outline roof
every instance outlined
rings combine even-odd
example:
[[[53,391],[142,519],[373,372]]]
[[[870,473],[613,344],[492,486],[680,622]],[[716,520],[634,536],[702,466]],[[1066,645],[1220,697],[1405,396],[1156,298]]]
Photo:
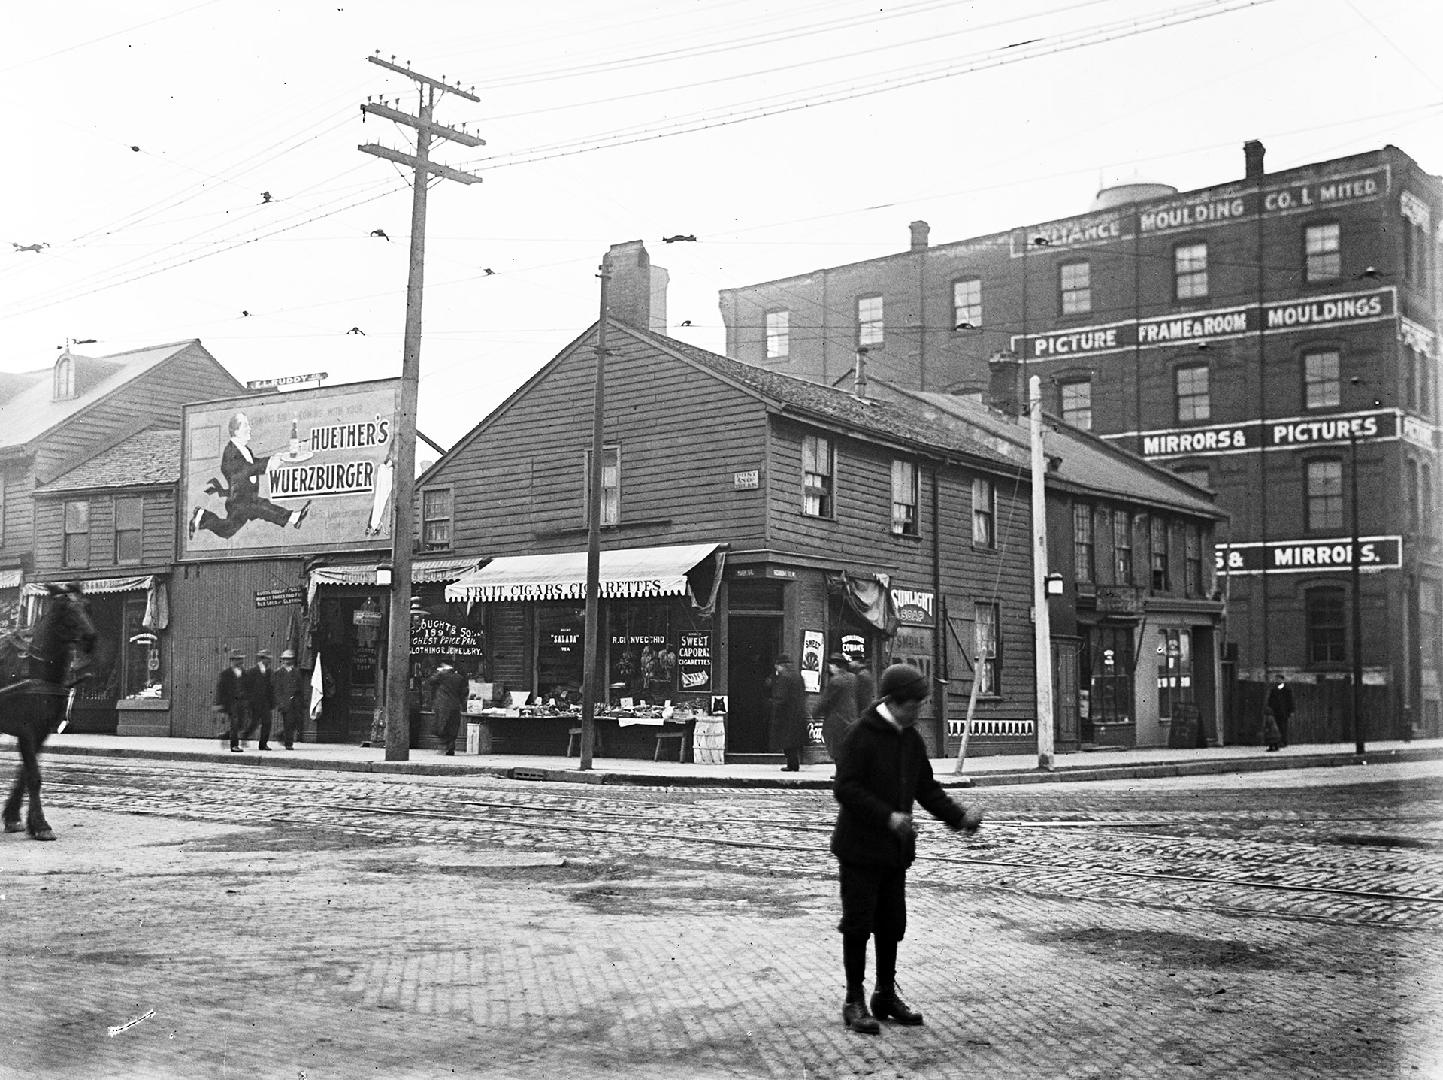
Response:
[[[181,431],[169,429],[150,429],[131,436],[99,453],[38,489],[37,493],[45,493],[177,483],[180,479]]]
[[[791,376],[716,354],[673,338],[613,321],[608,328],[633,336],[747,390],[780,409],[852,429],[858,436],[947,455],[961,455],[1014,471],[1020,461],[1011,450],[938,420],[935,414],[906,401],[859,397],[851,392]]]
[[[24,385],[14,385],[20,380],[0,380],[0,449],[25,446],[61,423],[83,411],[108,394],[187,349],[200,346],[197,338],[120,353],[101,358],[73,354],[75,397],[61,401],[54,400],[51,368],[33,374],[33,380]]]
[[[1201,489],[1167,470],[1085,432],[1048,417],[1043,433],[1044,451],[1055,464],[1048,476],[1077,489],[1175,509],[1216,519],[1228,516]],[[1030,455],[1030,433],[1028,427],[1014,418],[967,399],[943,393],[910,391],[897,388],[897,392],[911,397],[961,422],[1009,443]]]

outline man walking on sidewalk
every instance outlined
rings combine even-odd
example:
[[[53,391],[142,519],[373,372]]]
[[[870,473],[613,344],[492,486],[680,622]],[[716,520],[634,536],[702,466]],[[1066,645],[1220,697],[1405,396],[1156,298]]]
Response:
[[[301,673],[294,666],[295,652],[289,648],[282,651],[280,658],[280,667],[273,673],[272,682],[276,706],[280,714],[282,726],[282,741],[285,749],[290,750],[300,730],[305,711],[302,689]]]
[[[229,662],[218,677],[213,709],[218,713],[227,717],[230,748],[231,752],[241,752],[240,737],[247,724],[247,700],[243,685],[245,676],[244,662],[245,654],[237,650],[232,650],[228,658]]]
[[[833,791],[840,807],[830,846],[839,863],[843,957],[846,986],[843,1019],[848,1029],[868,1035],[880,1032],[879,1017],[907,1025],[922,1024],[922,1013],[911,1008],[898,994],[895,981],[898,946],[906,931],[905,875],[915,856],[914,801],[955,831],[975,832],[982,820],[979,812],[951,800],[934,778],[924,741],[915,728],[921,704],[930,694],[930,683],[916,667],[897,663],[884,670],[878,688],[879,698],[844,736]],[[876,939],[876,980],[869,1013],[864,987],[868,937]]]

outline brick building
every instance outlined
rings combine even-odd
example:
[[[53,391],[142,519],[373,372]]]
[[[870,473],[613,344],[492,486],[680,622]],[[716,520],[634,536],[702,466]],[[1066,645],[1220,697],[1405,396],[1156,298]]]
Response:
[[[1242,178],[1184,193],[1157,183],[1104,189],[1086,214],[932,247],[925,222],[913,222],[908,251],[721,292],[729,356],[819,382],[833,383],[857,369],[912,389],[981,396],[993,361],[1008,357],[1045,381],[1048,410],[1213,489],[1232,523],[1215,552],[1238,682],[1230,718],[1230,742],[1251,738],[1269,671],[1289,677],[1299,702],[1294,741],[1332,741],[1352,735],[1352,671],[1360,663],[1363,735],[1440,734],[1443,565],[1437,513],[1439,452],[1438,246],[1443,230],[1443,185],[1396,146],[1268,174],[1261,143],[1247,143]]]

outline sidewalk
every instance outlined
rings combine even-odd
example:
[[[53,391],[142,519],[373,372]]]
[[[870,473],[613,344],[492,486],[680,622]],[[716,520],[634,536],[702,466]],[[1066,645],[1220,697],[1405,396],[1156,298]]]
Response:
[[[609,784],[782,788],[829,788],[834,768],[829,764],[804,765],[800,773],[782,773],[777,765],[731,763],[718,765],[597,757],[588,771],[580,771],[577,758],[499,754],[442,756],[432,750],[412,749],[406,761],[386,761],[384,748],[322,743],[298,744],[294,750],[256,751],[253,741],[242,754],[232,754],[213,739],[133,737],[67,733],[52,737],[45,746],[46,756],[95,756],[225,763],[233,765],[425,775],[490,775],[522,780]],[[1191,749],[1147,748],[1056,753],[1051,770],[1040,770],[1036,754],[970,756],[960,777],[951,758],[932,760],[933,771],[944,786],[961,787],[1219,774],[1348,765],[1364,762],[1443,760],[1443,739],[1391,740],[1365,744],[1367,752],[1360,760],[1352,743],[1289,746],[1273,754],[1256,745]],[[13,739],[2,738],[0,750],[13,748]]]

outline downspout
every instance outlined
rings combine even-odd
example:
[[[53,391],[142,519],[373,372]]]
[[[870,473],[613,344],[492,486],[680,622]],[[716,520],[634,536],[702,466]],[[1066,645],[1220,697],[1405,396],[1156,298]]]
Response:
[[[938,702],[935,719],[938,756],[945,756],[950,683],[946,657],[946,639],[944,635],[941,582],[940,495],[939,475],[940,463],[934,461],[931,473],[931,507],[932,587],[934,602],[934,631],[933,684],[937,691]]]

